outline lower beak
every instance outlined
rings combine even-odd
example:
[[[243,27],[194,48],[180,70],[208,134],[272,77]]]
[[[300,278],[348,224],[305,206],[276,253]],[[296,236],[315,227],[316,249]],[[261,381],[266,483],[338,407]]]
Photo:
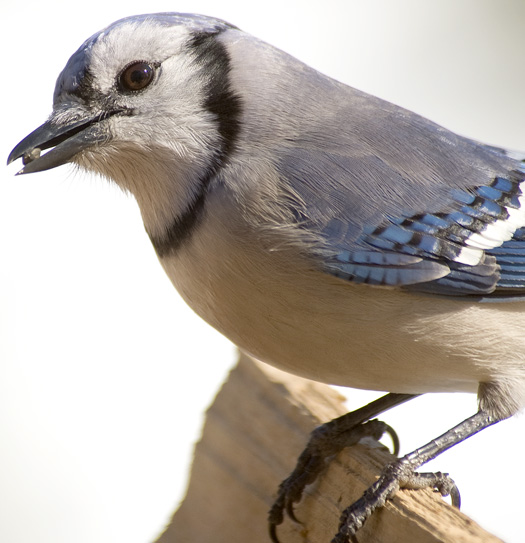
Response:
[[[112,114],[108,113],[72,122],[58,123],[51,118],[26,137],[13,149],[8,158],[7,165],[21,157],[25,166],[17,175],[47,170],[70,162],[72,158],[80,152],[95,145],[106,142],[111,138],[108,125],[104,120]],[[41,156],[41,150],[52,149]]]

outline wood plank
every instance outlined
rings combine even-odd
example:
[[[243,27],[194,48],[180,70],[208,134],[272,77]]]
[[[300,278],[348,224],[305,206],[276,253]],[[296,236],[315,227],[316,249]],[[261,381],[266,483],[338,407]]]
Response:
[[[267,513],[275,497],[278,485],[291,471],[313,428],[318,424],[345,413],[344,397],[328,386],[293,376],[241,355],[240,360],[208,410],[201,440],[196,446],[187,495],[156,543],[269,543]],[[342,452],[330,465],[318,482],[308,487],[304,497],[296,507],[296,514],[303,524],[297,524],[288,519],[277,529],[281,543],[329,543],[336,531],[341,511],[361,495],[392,457],[381,444],[368,440]],[[359,543],[494,543],[500,541],[430,490],[420,491],[404,490],[370,518],[358,535]]]

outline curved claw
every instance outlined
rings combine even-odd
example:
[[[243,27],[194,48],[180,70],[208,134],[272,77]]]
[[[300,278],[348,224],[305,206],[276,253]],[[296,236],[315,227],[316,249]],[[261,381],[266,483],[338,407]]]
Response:
[[[274,543],[280,543],[280,542],[277,536],[277,524],[269,523],[269,532],[270,540]]]
[[[422,474],[414,473],[414,477],[419,477],[422,479],[425,477],[435,480],[434,484],[428,486],[434,486],[435,490],[441,493],[442,497],[450,496],[452,505],[452,506],[460,510],[461,498],[459,490],[453,479],[446,473],[436,472],[438,473]]]
[[[456,507],[459,510],[461,507],[461,496],[458,488],[456,484],[454,484],[450,491],[450,496],[452,504],[452,506]]]
[[[290,519],[299,524],[303,524],[297,519],[293,507],[295,501],[291,499],[287,495],[282,493],[272,507],[269,514],[268,521],[269,535],[272,543],[281,543],[277,535],[277,526],[283,522],[284,518],[283,511],[285,510]]]
[[[395,457],[399,455],[400,447],[400,441],[398,436],[395,430],[389,425],[385,423],[384,422],[385,430],[384,428],[384,433],[389,435],[392,441],[392,453]]]
[[[297,518],[295,514],[293,506],[295,502],[291,500],[288,500],[286,504],[286,512],[290,519],[291,519],[295,522],[301,524],[301,523]]]

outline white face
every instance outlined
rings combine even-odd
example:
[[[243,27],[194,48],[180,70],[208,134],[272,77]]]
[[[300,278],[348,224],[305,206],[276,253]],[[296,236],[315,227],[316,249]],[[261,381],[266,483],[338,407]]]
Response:
[[[20,173],[39,172],[69,162],[113,180],[137,199],[148,233],[161,244],[181,225],[193,224],[211,180],[228,161],[237,140],[241,124],[242,101],[230,84],[230,55],[221,35],[237,30],[223,21],[196,15],[172,14],[156,14],[128,18],[117,22],[87,40],[72,56],[58,79],[55,90],[53,112],[48,120],[18,144],[10,154],[9,162],[22,157],[25,167]]]
[[[195,152],[195,141],[213,119],[203,108],[204,92],[202,78],[196,77],[198,73],[193,59],[186,47],[191,34],[184,26],[160,26],[150,22],[130,23],[119,26],[106,33],[102,33],[91,49],[88,60],[87,69],[92,78],[90,85],[99,98],[96,103],[90,104],[93,109],[108,107],[129,109],[133,115],[115,116],[110,119],[109,127],[114,144],[135,143],[145,148],[150,145],[164,146],[184,159]],[[125,68],[141,61],[152,68],[152,80],[145,88],[134,91],[125,89],[120,84]],[[59,96],[57,100],[61,110],[63,97]]]
[[[197,182],[203,171],[211,167],[215,152],[221,145],[216,116],[205,107],[207,84],[210,76],[197,61],[190,42],[195,38],[190,27],[181,25],[165,25],[149,20],[124,22],[101,33],[93,40],[89,40],[72,58],[58,80],[52,119],[59,124],[87,116],[104,116],[109,112],[125,112],[110,115],[98,124],[103,125],[107,135],[107,141],[87,148],[73,157],[72,161],[82,168],[97,173],[114,181],[122,188],[133,193],[139,204],[147,230],[152,235],[161,234],[174,215],[181,214],[197,189]]]

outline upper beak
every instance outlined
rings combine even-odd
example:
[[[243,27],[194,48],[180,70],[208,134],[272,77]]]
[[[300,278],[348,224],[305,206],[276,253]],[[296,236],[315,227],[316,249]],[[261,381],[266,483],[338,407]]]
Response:
[[[13,149],[8,158],[7,165],[22,156],[24,167],[17,175],[47,170],[69,162],[79,152],[101,142],[108,141],[110,137],[107,123],[101,122],[112,114],[121,112],[108,113],[70,122],[58,123],[51,118],[26,137]],[[51,148],[46,154],[40,155],[40,151]]]

